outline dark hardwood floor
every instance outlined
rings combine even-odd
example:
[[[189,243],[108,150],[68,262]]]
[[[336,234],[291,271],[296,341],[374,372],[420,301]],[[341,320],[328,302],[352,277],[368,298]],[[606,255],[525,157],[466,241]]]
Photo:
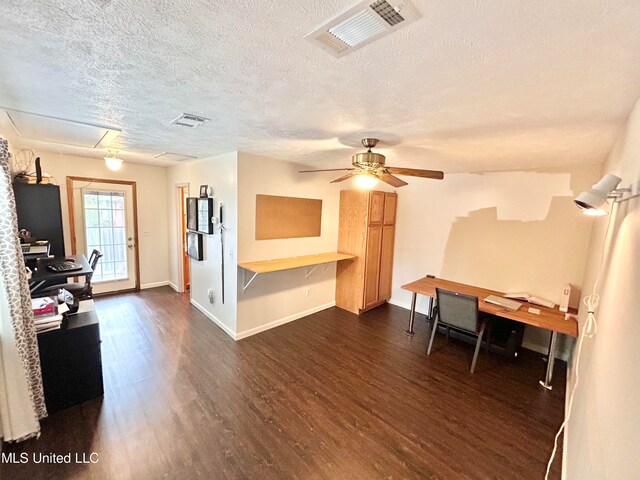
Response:
[[[5,452],[99,453],[98,464],[0,465],[0,479],[220,479],[231,478],[272,479],[394,479],[406,478],[455,479],[542,479],[555,432],[563,417],[565,366],[559,361],[552,393],[538,386],[546,365],[538,355],[525,353],[513,364],[494,354],[481,354],[475,375],[468,374],[472,346],[438,336],[431,357],[425,354],[428,329],[421,315],[416,323],[416,337],[404,336],[408,311],[388,305],[358,317],[335,307],[235,343],[188,303],[188,298],[165,287],[96,300],[101,322],[105,396],[54,414],[43,422],[41,439],[5,446]],[[552,478],[560,477],[558,465]]]

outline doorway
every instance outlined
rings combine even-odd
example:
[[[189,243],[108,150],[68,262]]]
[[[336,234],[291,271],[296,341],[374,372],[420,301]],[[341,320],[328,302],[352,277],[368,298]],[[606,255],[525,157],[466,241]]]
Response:
[[[92,277],[93,292],[97,294],[112,293],[139,290],[139,253],[137,241],[137,203],[135,182],[98,179],[79,177],[67,177],[67,188],[72,249],[74,254],[83,254],[88,257],[94,249],[100,251],[103,255],[99,261]]]
[[[180,233],[180,242],[181,252],[180,256],[182,265],[183,291],[186,291],[190,289],[190,261],[187,252],[187,247],[186,238],[188,230],[187,225],[187,199],[189,196],[189,186],[178,186],[178,192],[180,208],[180,217],[179,221],[180,227],[179,231]]]

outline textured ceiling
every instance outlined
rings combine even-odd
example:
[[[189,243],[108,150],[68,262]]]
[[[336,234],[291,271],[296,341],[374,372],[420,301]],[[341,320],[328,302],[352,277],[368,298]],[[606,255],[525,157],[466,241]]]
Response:
[[[570,0],[562,2],[533,0],[413,1],[422,16],[417,22],[342,58],[335,59],[302,38],[316,27],[355,3],[348,0],[228,0],[223,2],[186,0],[116,0],[25,2],[21,0],[0,1],[0,106],[114,127],[124,131],[113,145],[142,162],[165,151],[204,157],[239,149],[317,166],[346,166],[359,138],[374,131],[380,135],[390,164],[444,169],[448,172],[538,168],[562,164],[600,162],[605,158],[640,92],[640,3],[636,0]],[[168,122],[184,111],[213,119],[198,130],[172,126]]]

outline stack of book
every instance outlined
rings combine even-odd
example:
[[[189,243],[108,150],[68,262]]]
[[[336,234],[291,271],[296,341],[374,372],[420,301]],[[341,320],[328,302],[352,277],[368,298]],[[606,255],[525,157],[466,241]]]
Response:
[[[54,298],[55,297],[44,297],[42,298],[32,299],[32,308],[34,316],[34,320],[37,334],[52,330],[59,329],[63,320],[63,316],[58,312]]]

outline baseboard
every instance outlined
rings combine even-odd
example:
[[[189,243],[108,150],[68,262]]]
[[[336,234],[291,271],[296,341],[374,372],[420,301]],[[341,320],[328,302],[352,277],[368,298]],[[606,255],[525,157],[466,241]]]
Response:
[[[287,323],[332,307],[336,305],[334,301],[300,312],[279,319],[257,327],[252,328],[236,334],[236,340],[240,340]]]
[[[191,297],[190,303],[198,310],[211,320],[219,327],[228,335],[235,340],[237,340],[237,335],[227,326],[192,298]]]
[[[177,286],[173,283],[169,281],[168,284],[172,289],[178,293],[182,293]]]
[[[410,303],[406,303],[404,302],[398,301],[392,298],[387,303],[403,308],[407,310],[410,310]],[[427,315],[428,312],[423,310],[419,308],[416,308],[416,313],[424,315]]]
[[[139,285],[141,290],[147,289],[170,285],[170,281],[161,281],[159,282],[155,282],[143,284]]]

